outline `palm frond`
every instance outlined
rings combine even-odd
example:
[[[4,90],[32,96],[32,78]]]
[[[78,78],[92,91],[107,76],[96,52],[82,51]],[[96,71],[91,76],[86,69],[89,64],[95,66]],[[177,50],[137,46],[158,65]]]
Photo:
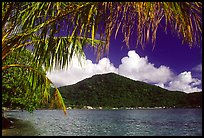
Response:
[[[118,31],[121,26],[124,36],[124,40],[127,46],[129,45],[129,40],[132,33],[136,33],[137,46],[140,45],[143,47],[148,43],[150,39],[152,39],[153,49],[156,41],[157,31],[161,23],[164,18],[166,23],[165,28],[166,32],[169,24],[172,30],[172,33],[176,33],[179,38],[184,42],[188,44],[190,47],[195,46],[199,46],[200,44],[202,31],[201,27],[202,19],[201,21],[202,7],[202,2],[105,2],[99,10],[101,10],[103,14],[101,15],[104,20],[105,27],[106,33],[106,41],[110,40],[109,37],[109,32],[111,32],[111,26],[116,30],[115,37],[117,36]],[[120,14],[123,17],[119,17]],[[112,10],[114,12],[112,15]]]
[[[183,43],[187,43],[191,47],[200,45],[202,30],[202,2],[56,2],[58,3],[52,2],[2,2],[2,61],[4,62],[7,56],[8,56],[18,49],[20,50],[28,46],[33,46],[34,61],[36,62],[36,67],[43,66],[46,71],[55,68],[61,68],[66,67],[74,54],[78,54],[80,57],[84,55],[83,50],[85,46],[90,45],[94,48],[97,54],[97,61],[106,53],[108,53],[111,35],[115,32],[115,39],[117,36],[119,31],[122,31],[125,43],[128,47],[129,45],[130,38],[134,32],[137,38],[136,37],[137,46],[141,45],[143,49],[150,39],[154,49],[156,43],[157,31],[162,23],[162,20],[165,20],[165,25],[164,29],[167,33],[167,28],[170,27],[172,33],[177,35],[181,39]],[[3,71],[13,66],[18,66],[27,69],[28,71],[35,72],[33,68],[13,64],[10,66],[2,66]],[[36,73],[29,77],[31,82],[37,82],[34,76],[40,76]],[[96,34],[100,34],[100,40],[96,40]],[[33,83],[31,87],[35,87],[39,83]],[[45,80],[45,84],[50,80]],[[61,99],[59,94],[57,99]]]
[[[52,84],[54,85],[50,79],[44,74],[36,69],[31,67],[31,66],[19,64],[9,64],[11,65],[6,65],[2,67],[2,71],[7,69],[16,67],[21,68],[28,72],[29,74],[27,78],[28,78],[28,81],[24,80],[22,86],[23,84],[26,95],[26,98],[33,98],[33,94],[34,94],[36,89],[39,87],[41,87],[41,92],[43,102],[47,103],[49,99],[54,99],[58,101],[58,107],[62,107],[63,110],[66,115],[66,107],[59,91],[57,87],[55,87],[55,90],[53,98],[50,96],[50,84]],[[32,91],[34,92],[31,92]]]

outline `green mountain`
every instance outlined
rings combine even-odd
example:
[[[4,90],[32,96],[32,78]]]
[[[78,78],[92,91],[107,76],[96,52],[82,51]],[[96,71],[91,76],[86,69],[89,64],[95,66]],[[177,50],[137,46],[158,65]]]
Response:
[[[197,92],[188,94],[183,92],[177,91],[170,91],[162,88],[158,86],[148,84],[143,82],[131,80],[131,79],[112,73],[107,73],[109,74],[96,75],[79,82],[73,85],[64,86],[59,88],[60,91],[67,107],[68,106],[79,108],[86,106],[98,107],[109,108],[138,107],[180,107],[198,107],[198,106],[202,107],[202,92]]]

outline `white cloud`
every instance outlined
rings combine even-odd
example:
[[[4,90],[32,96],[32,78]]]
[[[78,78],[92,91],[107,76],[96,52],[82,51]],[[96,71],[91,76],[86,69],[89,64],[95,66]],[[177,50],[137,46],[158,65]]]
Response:
[[[81,58],[81,65],[78,59],[74,56],[70,65],[67,70],[63,69],[64,70],[54,70],[50,72],[47,73],[47,75],[53,82],[57,87],[61,86],[74,84],[84,79],[92,76],[96,74],[103,74],[113,72],[117,73],[118,72],[116,68],[113,65],[108,58],[104,58],[100,60],[98,64],[93,64],[91,60],[86,60],[88,59]]]
[[[125,76],[134,80],[138,80],[143,81],[150,83],[165,83],[173,78],[173,74],[168,67],[164,66],[161,66],[158,68],[155,67],[154,64],[149,63],[147,57],[144,58],[139,56],[135,51],[129,51],[128,53],[128,57],[125,57],[121,59],[122,64],[120,65],[118,70],[120,75],[121,75]]]
[[[196,92],[202,91],[203,90],[197,87],[196,86],[201,84],[201,80],[194,78],[192,78],[191,72],[185,72],[187,71],[180,73],[179,75],[174,78],[174,80],[170,81],[168,85],[170,86],[166,87],[166,88],[170,90],[174,90],[183,91],[187,93]]]
[[[120,75],[130,78],[130,79],[142,81],[156,85],[166,89],[173,90],[183,91],[188,93],[191,92],[195,92],[200,91],[202,90],[197,87],[196,86],[201,84],[201,80],[194,78],[192,78],[191,72],[186,72],[180,73],[177,77],[170,69],[170,68],[163,65],[159,67],[158,68],[153,65],[155,64],[149,63],[149,62],[147,57],[141,57],[134,51],[129,51],[128,56],[124,57],[121,59],[121,63],[118,68],[115,68],[108,58],[104,58],[100,60],[97,64],[95,64],[90,60],[83,58],[81,58],[82,67],[79,63],[78,59],[74,56],[70,65],[67,70],[63,69],[64,70],[55,70],[49,73],[47,73],[47,75],[54,83],[57,87],[61,86],[74,84],[86,78],[88,78],[96,74],[103,74],[113,72]]]
[[[164,83],[159,83],[154,85],[158,86],[162,88],[165,88]]]

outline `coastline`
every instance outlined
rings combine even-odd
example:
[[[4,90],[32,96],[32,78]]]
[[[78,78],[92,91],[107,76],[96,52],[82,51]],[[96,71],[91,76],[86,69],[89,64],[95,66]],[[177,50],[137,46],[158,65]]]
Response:
[[[100,110],[106,109],[111,110],[130,110],[141,109],[145,109],[143,110],[148,109],[182,109],[197,108],[202,108],[201,106],[193,107],[175,107],[177,106],[169,107],[164,106],[158,107],[118,107],[120,108],[116,107],[94,107],[87,105],[88,106],[78,107],[73,106],[69,106],[65,109],[69,110],[72,109],[84,109],[95,110],[93,109]]]
[[[26,121],[18,119],[11,118],[15,120],[12,128],[5,128],[3,129],[2,127],[2,136],[37,136],[38,134],[38,133],[33,126],[30,121]]]
[[[15,118],[7,117],[5,117],[6,120],[12,122],[12,124],[3,124],[6,122],[3,123],[2,121],[2,136],[10,136],[8,135],[12,132],[12,128],[13,130],[16,126],[16,122],[17,123],[17,125],[20,120]],[[2,118],[3,120],[3,117]]]

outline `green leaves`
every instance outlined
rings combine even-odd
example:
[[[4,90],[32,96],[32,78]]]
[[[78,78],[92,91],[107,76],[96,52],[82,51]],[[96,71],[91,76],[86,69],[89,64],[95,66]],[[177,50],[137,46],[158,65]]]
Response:
[[[191,47],[200,45],[202,30],[201,24],[202,22],[202,2],[118,2],[31,2],[2,2],[2,62],[4,63],[7,58],[17,50],[21,50],[28,46],[33,47],[33,57],[30,62],[35,64],[34,66],[18,64],[18,61],[10,62],[14,65],[5,64],[1,69],[6,70],[13,66],[20,68],[31,74],[21,82],[24,86],[30,86],[25,89],[22,88],[29,96],[29,89],[35,90],[40,89],[44,89],[43,98],[47,99],[49,91],[45,91],[51,81],[44,79],[47,77],[38,72],[38,68],[43,66],[46,72],[54,68],[65,68],[74,55],[80,56],[84,56],[83,48],[86,46],[92,46],[96,51],[98,61],[104,53],[109,51],[110,39],[111,35],[115,32],[115,38],[121,28],[124,37],[124,41],[128,47],[131,34],[136,33],[136,37],[137,45],[141,45],[144,49],[145,44],[151,39],[154,48],[156,42],[157,30],[163,18],[166,22],[165,30],[169,24],[173,32],[180,38]],[[100,36],[100,40],[96,40],[96,34]],[[62,101],[57,90],[58,96],[58,100]],[[21,57],[21,55],[17,53],[16,57]],[[40,81],[35,77],[40,77],[42,81]],[[31,97],[37,94],[34,93],[30,95]],[[59,103],[60,107],[64,105]]]
[[[10,105],[15,105],[11,108],[19,107],[26,110],[31,111],[35,109],[40,107],[40,104],[44,104],[49,102],[51,98],[52,99],[59,100],[57,105],[64,108],[62,108],[65,114],[66,114],[66,108],[59,92],[55,86],[56,91],[51,96],[50,92],[50,88],[52,83],[46,76],[46,74],[42,67],[36,67],[35,62],[31,62],[33,57],[33,56],[30,51],[29,51],[25,49],[20,52],[16,51],[6,59],[6,63],[5,61],[3,68],[3,86],[5,87],[3,90],[3,94],[4,98],[3,105],[5,106],[9,106],[5,104],[10,102]],[[18,61],[19,64],[13,64],[11,63],[16,61],[14,60]],[[22,55],[21,58],[15,56],[18,54]],[[13,91],[10,94],[9,91]]]
[[[42,93],[43,93],[45,88],[43,84],[43,77],[42,77],[34,72],[37,72],[45,75],[45,73],[42,68],[43,67],[39,67],[35,69],[34,68],[35,64],[30,61],[32,59],[32,55],[30,51],[24,49],[20,51],[16,51],[11,54],[5,59],[3,63],[2,78],[2,85],[3,87],[2,92],[2,96],[4,100],[2,101],[2,105],[7,107],[14,108],[19,108],[31,111],[35,109],[40,107],[42,96],[41,92]],[[46,89],[50,88],[50,86],[45,86],[47,87]],[[36,71],[31,71],[31,69],[35,70]],[[11,64],[13,63],[18,63],[16,64]],[[21,56],[18,55],[20,54]]]

